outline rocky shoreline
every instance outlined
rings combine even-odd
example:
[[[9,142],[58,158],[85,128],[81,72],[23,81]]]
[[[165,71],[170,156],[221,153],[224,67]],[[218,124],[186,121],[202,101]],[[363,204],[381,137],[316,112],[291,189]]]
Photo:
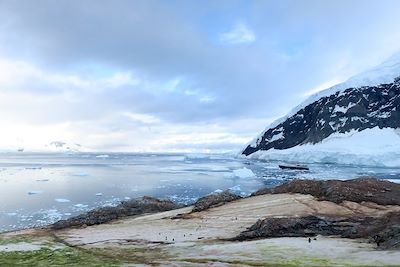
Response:
[[[4,264],[8,256],[12,255],[16,261],[25,254],[34,252],[5,252],[8,240],[18,239],[39,246],[37,251],[46,252],[62,249],[71,249],[77,253],[83,251],[99,261],[98,266],[113,266],[123,264],[131,264],[173,266],[207,266],[211,263],[224,266],[295,266],[299,265],[320,266],[352,265],[351,260],[356,266],[369,265],[400,265],[400,185],[386,181],[372,178],[362,178],[347,181],[329,180],[325,181],[303,180],[295,180],[272,189],[261,189],[245,199],[229,191],[211,194],[199,199],[193,206],[183,207],[168,200],[160,200],[149,197],[123,202],[118,206],[97,209],[66,220],[59,221],[45,229],[36,229],[0,235],[0,263]],[[284,250],[296,248],[300,252],[295,255],[285,255]],[[302,264],[287,264],[292,261],[300,261]],[[349,250],[344,251],[339,248],[348,246]],[[317,242],[321,247],[315,247]],[[110,255],[107,251],[114,251]]]
[[[148,214],[172,210],[184,207],[169,200],[161,200],[147,196],[129,201],[124,201],[120,204],[114,207],[106,207],[98,208],[68,219],[58,221],[50,226],[51,229],[58,230],[73,227],[84,227],[101,224],[126,217],[132,216],[136,216],[144,214]]]

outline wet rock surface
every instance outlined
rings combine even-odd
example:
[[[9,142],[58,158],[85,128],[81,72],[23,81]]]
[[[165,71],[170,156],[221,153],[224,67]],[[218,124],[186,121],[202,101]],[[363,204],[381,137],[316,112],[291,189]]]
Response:
[[[105,207],[96,209],[65,220],[60,220],[49,227],[56,230],[72,227],[78,227],[87,226],[105,223],[110,221],[124,217],[137,215],[149,213],[154,213],[176,209],[183,207],[169,200],[161,200],[151,197],[145,197],[128,201],[124,201],[116,207]]]
[[[279,237],[312,237],[317,235],[332,236],[339,236],[345,238],[365,238],[372,242],[376,243],[378,248],[387,249],[400,249],[400,213],[391,213],[379,218],[366,217],[362,218],[337,218],[329,217],[309,216],[297,218],[269,218],[260,220],[237,236],[234,240],[244,241],[253,239]]]
[[[350,201],[358,203],[365,202],[373,202],[380,205],[400,205],[400,184],[374,178],[359,178],[345,181],[335,180],[328,180],[324,181],[316,180],[294,180],[279,186],[273,189],[262,189],[252,194],[255,195],[269,194],[292,193],[309,194],[315,197],[319,200],[324,200],[336,203],[340,203],[344,201]]]
[[[195,204],[193,209],[192,212],[197,212],[209,209],[215,207],[223,205],[226,203],[236,200],[240,199],[241,197],[235,194],[229,190],[228,190],[218,193],[213,193],[203,197],[199,199],[198,200]]]

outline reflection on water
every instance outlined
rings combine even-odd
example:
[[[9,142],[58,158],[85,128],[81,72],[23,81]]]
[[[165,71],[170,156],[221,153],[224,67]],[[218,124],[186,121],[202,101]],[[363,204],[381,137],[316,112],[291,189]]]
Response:
[[[304,172],[287,170],[283,171],[278,168],[279,162],[265,162],[240,159],[225,155],[198,155],[186,156],[182,154],[77,154],[72,155],[56,154],[34,154],[22,153],[8,154],[0,154],[0,231],[4,231],[48,224],[57,220],[66,218],[97,207],[116,204],[123,200],[147,195],[163,198],[169,198],[178,202],[188,204],[193,202],[199,197],[219,189],[231,189],[242,195],[246,195],[264,186],[273,187],[288,179],[299,178],[328,179],[348,179],[360,176],[374,176],[395,181],[400,178],[400,169],[345,166],[326,164],[310,164],[310,171]]]

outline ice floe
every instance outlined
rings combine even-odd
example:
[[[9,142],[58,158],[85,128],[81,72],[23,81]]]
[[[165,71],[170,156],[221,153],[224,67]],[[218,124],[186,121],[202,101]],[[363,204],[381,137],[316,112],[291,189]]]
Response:
[[[209,159],[210,157],[210,155],[206,154],[202,154],[190,153],[192,154],[187,154],[184,156],[184,160],[188,160],[205,159]]]
[[[57,202],[62,203],[66,203],[70,202],[70,200],[61,198],[58,198],[54,200]]]
[[[109,155],[105,154],[101,155],[97,155],[96,158],[99,158],[104,159],[109,158]]]
[[[89,206],[84,204],[79,203],[77,204],[75,204],[74,207],[81,208],[86,208]]]
[[[240,169],[234,170],[233,169],[232,173],[223,175],[226,177],[230,177],[245,178],[252,178],[256,176],[253,171],[245,167]]]

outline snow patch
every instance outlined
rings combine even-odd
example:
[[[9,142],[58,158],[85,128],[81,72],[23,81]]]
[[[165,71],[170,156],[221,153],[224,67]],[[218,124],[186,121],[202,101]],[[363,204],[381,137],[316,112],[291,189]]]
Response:
[[[281,133],[276,134],[270,139],[267,141],[272,142],[273,142],[277,140],[283,139],[284,137],[284,136],[283,132],[279,132]]]
[[[37,243],[33,243],[21,242],[19,243],[12,243],[4,245],[0,245],[0,252],[22,252],[33,251],[37,251],[43,248],[44,247],[43,244]]]
[[[355,106],[356,104],[350,102],[348,105],[349,106],[343,106],[335,105],[335,107],[333,111],[333,113],[340,112],[345,113],[343,114],[347,113],[347,112],[350,108]]]

